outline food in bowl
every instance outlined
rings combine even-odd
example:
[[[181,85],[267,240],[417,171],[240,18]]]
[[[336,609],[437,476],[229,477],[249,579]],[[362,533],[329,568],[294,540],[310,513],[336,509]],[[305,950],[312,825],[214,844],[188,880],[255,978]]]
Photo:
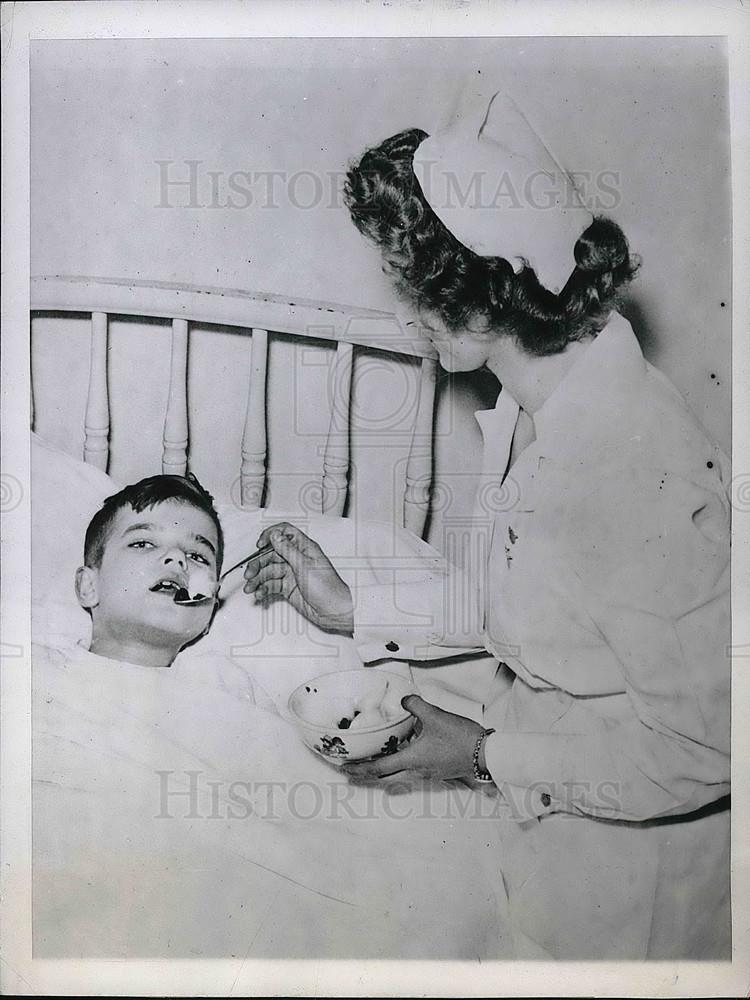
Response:
[[[366,759],[395,752],[412,735],[415,719],[401,704],[401,698],[415,691],[413,685],[401,676],[376,669],[368,668],[321,675],[299,686],[292,694],[288,703],[290,714],[305,744],[323,757],[336,763]]]

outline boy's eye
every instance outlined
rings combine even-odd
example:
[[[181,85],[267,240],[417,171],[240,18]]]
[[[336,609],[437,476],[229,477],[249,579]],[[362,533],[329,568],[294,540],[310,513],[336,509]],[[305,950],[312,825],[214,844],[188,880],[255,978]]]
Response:
[[[154,543],[148,540],[143,539],[132,542],[127,546],[130,548],[142,549],[147,548],[154,548]]]
[[[187,554],[190,559],[197,562],[207,566],[209,565],[209,561],[202,553],[195,551],[187,553]]]

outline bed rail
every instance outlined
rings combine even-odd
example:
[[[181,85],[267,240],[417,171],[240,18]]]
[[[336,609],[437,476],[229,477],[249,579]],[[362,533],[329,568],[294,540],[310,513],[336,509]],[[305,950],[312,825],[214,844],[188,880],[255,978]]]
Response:
[[[346,503],[351,461],[350,436],[350,408],[355,348],[386,351],[404,356],[421,358],[418,399],[404,483],[403,525],[422,536],[429,508],[433,458],[433,417],[435,397],[436,356],[431,346],[391,313],[331,303],[237,290],[153,281],[80,276],[54,275],[31,278],[31,312],[66,312],[91,314],[90,370],[84,422],[84,460],[106,471],[109,458],[110,414],[107,367],[109,315],[170,319],[172,332],[169,386],[162,442],[162,472],[184,474],[188,466],[189,436],[187,377],[190,323],[219,325],[250,333],[250,370],[240,458],[241,506],[259,509],[265,492],[267,460],[266,389],[268,362],[268,337],[270,332],[333,342],[337,345],[332,374],[331,413],[321,472],[321,512],[341,516]]]

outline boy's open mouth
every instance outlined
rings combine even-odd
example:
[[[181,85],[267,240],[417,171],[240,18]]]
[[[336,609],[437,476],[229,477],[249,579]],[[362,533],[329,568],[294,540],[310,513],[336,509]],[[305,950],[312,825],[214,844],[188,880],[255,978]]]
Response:
[[[166,592],[171,593],[177,593],[180,591],[186,591],[179,581],[168,577],[161,579],[149,589],[150,591],[156,593]]]
[[[149,589],[154,593],[164,593],[172,595],[174,603],[191,606],[200,604],[211,599],[211,597],[199,591],[192,593],[181,582],[170,577],[166,577],[161,579]]]

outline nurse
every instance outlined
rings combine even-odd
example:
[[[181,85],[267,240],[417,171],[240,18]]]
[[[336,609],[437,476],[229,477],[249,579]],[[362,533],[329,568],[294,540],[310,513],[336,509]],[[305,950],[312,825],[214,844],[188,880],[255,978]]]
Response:
[[[280,594],[321,627],[353,635],[366,662],[395,656],[414,661],[479,646],[496,657],[466,681],[476,712],[449,712],[412,695],[406,705],[421,722],[421,736],[395,755],[348,767],[352,779],[392,783],[411,778],[461,779],[494,789],[505,809],[502,869],[516,956],[527,958],[590,959],[729,959],[729,474],[727,461],[666,378],[645,361],[634,333],[616,307],[638,266],[615,222],[588,213],[573,183],[510,97],[500,92],[432,136],[412,128],[369,150],[349,173],[346,194],[354,224],[380,248],[386,268],[450,372],[488,368],[502,385],[495,410],[478,415],[485,442],[483,480],[503,489],[507,502],[485,509],[490,553],[457,635],[438,624],[455,616],[442,595],[457,593],[438,581],[392,603],[429,614],[431,629],[366,627],[384,594],[353,597],[318,546],[290,524],[273,526],[260,537],[274,552],[246,572],[246,590],[262,600]]]

